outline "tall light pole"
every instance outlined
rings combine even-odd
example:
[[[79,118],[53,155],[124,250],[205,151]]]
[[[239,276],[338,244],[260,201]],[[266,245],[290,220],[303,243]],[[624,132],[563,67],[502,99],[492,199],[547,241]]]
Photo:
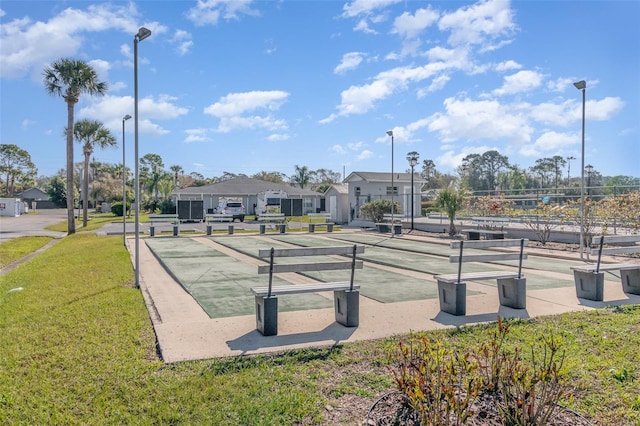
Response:
[[[584,211],[585,207],[584,190],[584,176],[585,166],[584,162],[585,158],[585,111],[586,89],[586,80],[582,80],[574,83],[574,85],[577,89],[582,91],[582,127],[581,150],[581,181],[580,190],[581,196],[580,219],[580,258],[584,258]]]
[[[407,154],[406,158],[410,164],[411,170],[411,230],[415,229],[414,228],[414,168],[418,162],[419,156],[418,152],[412,151]]]
[[[391,228],[391,232],[392,238],[394,235],[394,195],[395,191],[394,184],[394,135],[392,130],[386,131],[387,135],[391,137]]]
[[[123,175],[123,244],[126,248],[126,173],[125,150],[125,122],[133,117],[128,114],[123,117],[122,122],[122,137],[123,163],[122,161],[123,167],[122,173]]]
[[[594,169],[594,167],[590,164],[585,166],[585,170],[587,174],[587,181],[586,190],[587,196],[591,197],[591,176]]]
[[[135,174],[134,178],[135,184],[135,266],[135,284],[138,289],[140,285],[139,274],[139,221],[140,199],[139,171],[138,130],[139,115],[138,114],[138,43],[151,35],[151,31],[145,27],[141,27],[134,38],[134,118],[135,158]]]
[[[575,157],[571,156],[570,156],[566,158],[568,166],[567,181],[568,179],[567,185],[570,185],[570,170],[571,160],[575,160]]]

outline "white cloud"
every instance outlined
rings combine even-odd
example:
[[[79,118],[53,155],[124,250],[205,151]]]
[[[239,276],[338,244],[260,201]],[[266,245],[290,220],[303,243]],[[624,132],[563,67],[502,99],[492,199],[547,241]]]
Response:
[[[340,116],[344,116],[354,114],[361,114],[370,110],[376,102],[389,96],[400,89],[405,89],[409,83],[421,81],[443,70],[447,65],[440,63],[432,63],[421,67],[399,67],[381,73],[377,75],[372,83],[361,86],[352,86],[341,93],[342,103],[337,107],[339,112],[328,117],[320,121],[322,123],[327,123]]]
[[[185,142],[189,143],[198,142],[205,142],[210,140],[208,134],[210,130],[205,128],[199,128],[195,129],[186,129],[185,132],[187,135]]]
[[[56,32],[51,24],[39,22],[35,24],[28,18],[21,18],[7,23],[3,22],[0,41],[2,48],[0,52],[0,78],[22,78],[32,69],[42,70],[47,63],[55,59],[74,55],[79,49],[82,42],[80,37],[74,37],[65,31]]]
[[[582,104],[580,100],[570,99],[560,103],[546,102],[532,106],[530,114],[534,120],[547,125],[553,125],[565,127],[582,119]],[[624,103],[619,97],[607,97],[600,100],[587,100],[585,106],[585,110],[586,120],[597,121],[605,121],[609,119],[624,107]]]
[[[574,100],[566,100],[562,102],[543,102],[539,104],[531,106],[530,113],[531,118],[536,121],[546,125],[566,126],[578,119],[581,119],[581,102],[580,104]],[[576,111],[580,107],[580,112]]]
[[[103,97],[84,98],[90,103],[77,111],[77,118],[91,118],[100,117],[101,121],[110,129],[115,132],[121,131],[122,121],[122,117],[127,114],[133,115],[134,98],[130,96],[116,96],[106,95]],[[176,98],[165,95],[161,95],[157,99],[153,97],[146,97],[139,100],[139,113],[141,118],[139,121],[139,132],[160,135],[168,133],[169,132],[151,120],[171,120],[187,114],[189,109],[175,105]]]
[[[90,48],[84,39],[84,33],[118,30],[131,36],[137,32],[139,14],[134,3],[129,3],[123,6],[115,5],[111,3],[101,3],[90,5],[85,9],[67,8],[46,22],[40,21],[35,22],[27,17],[13,20],[2,25],[0,32],[0,78],[21,78],[31,72],[34,79],[41,79],[41,70],[51,62],[60,58],[77,56],[84,49]],[[157,35],[166,32],[166,27],[155,22],[144,23]]]
[[[193,22],[197,26],[212,25],[216,25],[221,18],[228,21],[233,20],[239,20],[241,15],[256,16],[260,15],[259,11],[251,8],[252,0],[198,0],[197,5],[187,12],[187,18]]]
[[[421,32],[436,22],[440,16],[438,12],[428,8],[426,9],[418,9],[413,16],[410,12],[405,12],[401,15],[395,18],[393,26],[392,33],[396,33],[406,38],[414,38],[420,35]]]
[[[270,91],[257,91],[241,93],[232,93],[221,98],[220,101],[210,105],[204,109],[204,113],[208,114],[220,119],[218,126],[218,131],[227,133],[237,129],[255,129],[259,128],[274,131],[286,129],[288,126],[286,121],[272,116],[270,112],[277,111],[290,95],[286,92],[275,90]],[[255,115],[255,111],[264,111],[267,115]]]
[[[481,1],[471,6],[461,8],[451,13],[445,13],[442,17],[439,23],[439,28],[444,31],[448,30],[451,32],[448,42],[453,46],[463,45],[484,44],[488,41],[494,40],[498,37],[510,35],[515,29],[515,25],[512,19],[513,14],[510,8],[510,2],[502,0],[488,0],[486,1]]]
[[[343,17],[356,17],[362,15],[369,15],[378,9],[382,9],[390,5],[400,2],[402,0],[354,0],[353,2],[347,3],[343,6]]]
[[[148,117],[156,119],[160,119],[164,120],[177,118],[188,113],[188,108],[180,107],[173,103],[178,99],[175,97],[161,94],[155,99],[151,96],[140,99],[138,106],[141,115],[143,114]]]
[[[510,71],[510,70],[521,69],[522,65],[512,60],[508,60],[499,63],[495,65],[495,70],[499,72]]]
[[[357,151],[362,149],[362,148],[367,145],[365,143],[360,141],[361,142],[348,143],[347,146],[349,150],[353,151]]]
[[[445,85],[450,81],[450,77],[448,75],[444,74],[438,76],[433,79],[427,90],[429,92],[433,92],[438,91],[444,88]]]
[[[111,65],[108,61],[98,59],[92,60],[87,63],[96,71],[98,76],[99,80],[104,81],[108,80],[108,76]],[[111,85],[109,85],[109,89],[111,89]]]
[[[354,31],[357,31],[362,32],[366,34],[377,34],[377,32],[369,27],[367,20],[363,18],[363,19],[359,20],[355,27],[354,26]]]
[[[250,91],[252,92],[232,93],[223,97],[217,102],[203,109],[205,113],[217,117],[230,117],[261,109],[266,109],[272,111],[278,110],[283,103],[287,100],[289,93],[282,91]]]
[[[275,131],[289,128],[285,120],[274,118],[270,113],[278,110],[283,103],[288,99],[289,93],[282,91],[251,91],[253,92],[236,93],[232,93],[223,97],[217,102],[205,108],[203,113],[208,114],[220,119],[218,131],[227,133],[236,129],[244,128],[253,129],[260,128]],[[257,111],[265,111],[267,115],[251,115]]]
[[[444,102],[445,112],[439,112],[430,116],[429,130],[440,134],[442,141],[449,142],[457,140],[505,139],[513,143],[523,143],[529,141],[534,130],[527,121],[528,112],[524,105],[514,104],[501,105],[497,100],[487,100],[477,101],[469,99],[463,99],[447,98]]]
[[[575,80],[570,78],[557,78],[556,80],[550,81],[547,83],[547,87],[550,91],[563,92],[568,88],[572,86],[572,85]]]
[[[358,154],[357,159],[360,160],[365,160],[373,157],[374,155],[373,151],[367,150],[366,149],[364,150]]]
[[[537,72],[528,70],[523,70],[511,75],[504,77],[504,82],[502,87],[493,91],[494,94],[499,95],[514,94],[533,90],[542,84],[543,75]]]
[[[623,108],[624,103],[619,97],[606,97],[601,100],[592,100],[586,101],[585,110],[586,120],[604,121],[609,120],[613,115]]]
[[[176,44],[176,50],[179,55],[183,56],[188,53],[193,46],[192,36],[189,32],[182,30],[176,30],[172,39],[171,40],[172,43]]]
[[[342,60],[340,64],[334,68],[334,74],[343,74],[346,72],[357,68],[360,63],[362,62],[365,55],[360,52],[350,52],[343,55]]]
[[[23,129],[25,129],[36,123],[36,121],[28,119],[24,119],[21,124]]]
[[[267,140],[272,141],[284,141],[290,139],[290,135],[286,134],[279,133],[275,133],[270,135],[267,137]]]
[[[563,150],[563,149],[572,145],[579,144],[581,140],[580,134],[576,133],[561,133],[554,131],[547,131],[537,138],[533,145],[526,145],[521,148],[520,153],[526,156],[536,156],[543,155],[550,152],[554,154]]]
[[[286,121],[268,116],[225,116],[220,118],[218,129],[219,132],[227,133],[237,129],[250,129],[263,128],[272,131],[285,129],[288,127]]]
[[[347,152],[341,145],[337,144],[336,144],[329,148],[330,151],[339,154],[344,154]]]

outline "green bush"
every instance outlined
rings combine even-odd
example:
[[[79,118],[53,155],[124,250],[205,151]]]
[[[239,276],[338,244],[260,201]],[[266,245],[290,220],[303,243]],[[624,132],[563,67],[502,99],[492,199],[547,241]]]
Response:
[[[365,204],[360,207],[360,216],[366,219],[372,220],[372,221],[377,223],[383,221],[384,214],[391,214],[391,200],[385,199],[378,199]],[[403,213],[397,201],[394,200],[394,213]]]
[[[123,216],[123,204],[120,202],[116,202],[111,205],[111,213],[115,215],[116,216]]]
[[[176,205],[170,200],[164,200],[160,202],[158,207],[162,215],[163,214],[175,214],[176,212]]]

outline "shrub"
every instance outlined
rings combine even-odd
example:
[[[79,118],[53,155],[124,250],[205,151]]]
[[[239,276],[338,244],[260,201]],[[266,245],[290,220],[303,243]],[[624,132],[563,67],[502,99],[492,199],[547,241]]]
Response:
[[[360,216],[373,221],[377,223],[383,221],[384,214],[391,214],[391,200],[385,199],[379,199],[366,203],[360,207]],[[394,212],[399,214],[402,212],[398,202],[394,200],[393,207],[394,205]]]
[[[392,363],[398,366],[391,368],[397,388],[407,399],[410,405],[419,415],[423,425],[464,425],[470,418],[474,402],[483,395],[496,402],[502,424],[528,426],[547,424],[555,411],[566,388],[561,381],[561,371],[565,355],[560,349],[561,341],[552,330],[548,330],[538,339],[541,343],[531,349],[531,356],[527,359],[519,346],[509,350],[505,348],[509,327],[498,317],[497,327],[490,332],[490,339],[478,347],[465,351],[445,347],[441,341],[430,341],[424,338],[406,343],[400,342],[392,357]]]
[[[111,212],[116,216],[123,216],[123,204],[120,202],[116,202],[111,205]]]
[[[163,214],[175,214],[176,212],[176,205],[170,200],[164,200],[160,202],[158,207],[162,215]]]

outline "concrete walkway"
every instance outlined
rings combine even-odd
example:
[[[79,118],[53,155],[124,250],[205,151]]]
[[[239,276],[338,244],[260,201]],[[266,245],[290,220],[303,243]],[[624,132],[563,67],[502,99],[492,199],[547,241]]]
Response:
[[[380,303],[360,295],[360,325],[356,328],[346,328],[334,322],[334,308],[279,313],[279,335],[266,337],[255,330],[255,315],[211,319],[201,307],[163,267],[141,238],[140,245],[140,282],[143,295],[149,310],[163,360],[169,363],[207,358],[272,352],[298,348],[325,346],[348,342],[389,337],[410,332],[460,326],[496,320],[498,315],[507,318],[527,318],[616,305],[640,303],[640,297],[623,293],[620,282],[612,275],[606,275],[605,302],[594,302],[578,299],[573,286],[527,290],[527,309],[517,310],[500,306],[494,285],[468,282],[467,315],[459,317],[440,312],[438,299],[416,300],[393,303]],[[529,248],[529,259],[535,258],[537,262],[552,262],[561,254],[564,259],[575,259],[576,265],[581,263],[577,254]],[[204,244],[232,257],[257,265],[259,261],[217,243],[215,238],[194,237]],[[425,243],[443,243],[427,237],[404,235],[398,238]],[[401,275],[413,275],[428,279],[424,273],[395,269]],[[127,238],[130,253],[134,252],[134,238]],[[566,274],[553,274],[572,280],[571,271],[567,269]],[[394,271],[393,267],[381,265],[369,265],[376,267]],[[264,283],[264,279],[256,273],[256,284]],[[531,270],[526,273],[544,275],[545,272]],[[236,238],[235,235],[218,238]],[[331,294],[324,295],[332,299]]]

